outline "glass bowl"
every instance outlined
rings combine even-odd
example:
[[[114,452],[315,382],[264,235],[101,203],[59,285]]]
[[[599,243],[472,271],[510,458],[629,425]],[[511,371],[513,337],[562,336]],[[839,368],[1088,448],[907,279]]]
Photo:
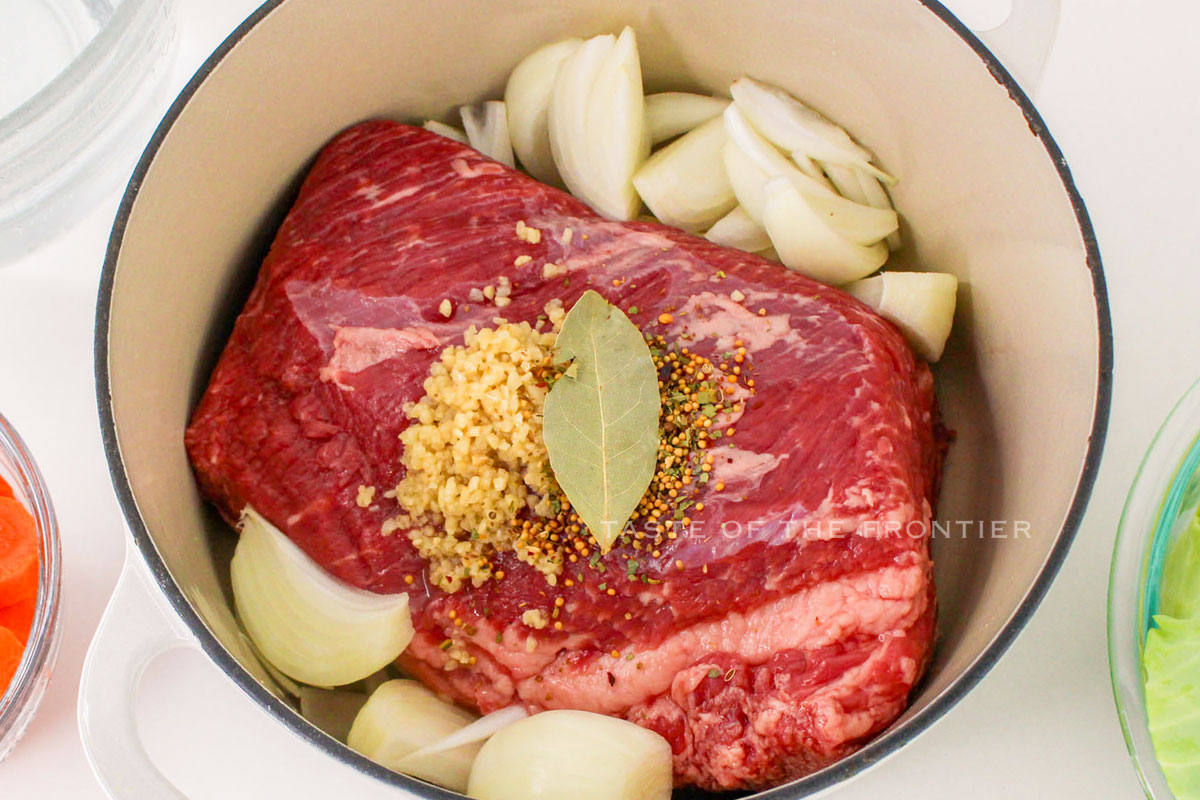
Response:
[[[0,266],[27,253],[74,222],[128,176],[165,104],[168,74],[175,41],[174,0],[21,0],[5,4],[0,17],[0,162]]]
[[[1153,800],[1170,800],[1174,797],[1157,762],[1148,727],[1141,656],[1152,617],[1156,613],[1164,558],[1171,540],[1194,515],[1200,502],[1200,381],[1196,381],[1177,404],[1156,435],[1137,472],[1122,513],[1111,566],[1108,602],[1108,644],[1112,686],[1125,740],[1146,795]]]
[[[15,675],[0,700],[0,761],[7,755],[28,726],[44,693],[58,652],[60,627],[61,553],[57,523],[46,486],[36,464],[21,438],[5,418],[0,414],[0,474],[13,488],[16,498],[26,506],[34,517],[40,541],[39,584],[35,613],[27,645]]]

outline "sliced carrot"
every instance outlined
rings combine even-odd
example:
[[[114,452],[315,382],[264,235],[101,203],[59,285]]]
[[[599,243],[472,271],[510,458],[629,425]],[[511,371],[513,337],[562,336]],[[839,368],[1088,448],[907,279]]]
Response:
[[[13,498],[0,497],[0,607],[12,605],[35,595],[38,587],[38,542],[35,522],[27,510]]]
[[[24,645],[15,634],[6,628],[0,627],[0,696],[4,693],[16,672],[24,651]]]
[[[8,497],[10,498],[14,497],[14,493],[11,487],[1,475],[0,477],[0,497]]]
[[[36,596],[34,596],[5,607],[0,607],[0,628],[6,628],[13,632],[21,641],[27,643],[36,609]]]

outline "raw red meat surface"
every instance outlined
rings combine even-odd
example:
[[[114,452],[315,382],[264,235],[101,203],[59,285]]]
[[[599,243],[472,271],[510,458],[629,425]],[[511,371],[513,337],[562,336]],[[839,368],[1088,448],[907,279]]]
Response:
[[[677,784],[724,790],[765,787],[812,772],[855,750],[899,716],[930,655],[935,609],[927,535],[940,461],[932,377],[894,327],[851,298],[772,263],[656,224],[607,222],[571,196],[512,171],[448,139],[405,125],[377,120],[350,128],[324,148],[280,230],[186,434],[186,444],[202,489],[230,520],[250,503],[339,579],[376,592],[410,592],[417,634],[401,665],[444,695],[485,712],[519,701],[534,710],[570,707],[622,716],[661,733],[673,746]],[[533,322],[552,298],[569,306],[590,287],[625,309],[636,305],[635,323],[715,358],[742,340],[754,363],[756,388],[737,423],[736,448],[719,448],[715,479],[708,484],[694,530],[638,561],[649,583],[625,579],[625,554],[610,553],[606,572],[577,563],[556,587],[510,556],[500,559],[507,578],[450,595],[427,585],[425,568],[402,530],[383,536],[381,524],[400,510],[381,494],[401,479],[403,404],[419,399],[430,362],[469,325],[488,326],[496,316]],[[512,304],[502,309],[468,300],[470,292],[503,277],[513,280]],[[528,627],[520,618],[531,608],[549,613],[560,596],[562,629]],[[441,645],[449,637],[464,647],[477,663],[448,671]],[[536,245],[516,236],[518,220],[543,232]],[[378,488],[375,503],[362,509],[355,499],[361,485]],[[567,276],[542,279],[547,262],[564,262]],[[437,309],[446,298],[454,308],[448,320]]]

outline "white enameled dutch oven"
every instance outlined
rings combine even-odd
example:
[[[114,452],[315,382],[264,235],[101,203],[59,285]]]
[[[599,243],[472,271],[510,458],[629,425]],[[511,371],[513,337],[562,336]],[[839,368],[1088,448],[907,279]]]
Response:
[[[1099,460],[1110,403],[1111,333],[1100,261],[1091,227],[1062,156],[1026,94],[996,57],[935,0],[583,0],[549,3],[526,0],[270,0],[229,37],[192,80],[161,124],[129,185],[112,234],[97,307],[96,358],[99,405],[113,480],[132,532],[127,567],[89,655],[80,700],[81,729],[96,773],[114,797],[143,800],[183,797],[150,763],[139,743],[132,712],[139,673],[148,661],[171,646],[199,647],[267,713],[325,757],[338,759],[411,797],[457,797],[372,764],[303,720],[250,653],[233,617],[227,575],[233,537],[197,494],[183,446],[183,429],[268,245],[308,164],[328,138],[351,123],[378,115],[407,120],[444,117],[457,104],[500,96],[508,72],[524,54],[549,40],[635,27],[649,90],[723,90],[742,73],[781,85],[849,127],[901,181],[894,195],[906,222],[899,264],[956,273],[962,285],[956,331],[936,372],[946,423],[958,434],[948,456],[939,512],[942,519],[1025,524],[1029,536],[979,534],[979,528],[934,539],[940,607],[940,640],[929,672],[902,718],[856,754],[804,779],[755,796],[780,800],[805,796],[850,778],[914,738],[976,685],[1026,623],[1058,570],[1082,515]],[[1017,0],[1009,23],[986,36],[1028,86],[1036,80],[1058,16],[1053,0]]]

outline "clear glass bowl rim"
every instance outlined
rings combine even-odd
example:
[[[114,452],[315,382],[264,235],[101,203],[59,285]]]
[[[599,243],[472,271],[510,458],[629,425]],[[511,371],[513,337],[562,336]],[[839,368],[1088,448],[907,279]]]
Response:
[[[1108,650],[1112,688],[1125,742],[1146,796],[1152,800],[1174,799],[1157,761],[1147,723],[1141,655],[1149,618],[1146,600],[1158,592],[1149,582],[1159,580],[1162,556],[1169,540],[1165,532],[1172,527],[1180,510],[1180,501],[1197,472],[1197,455],[1200,451],[1200,380],[1195,381],[1176,404],[1155,435],[1135,475],[1122,512],[1113,551],[1108,590]]]
[[[0,758],[11,741],[8,736],[19,736],[21,727],[33,710],[29,703],[36,703],[43,685],[41,680],[53,663],[57,648],[57,631],[61,602],[61,549],[58,525],[45,481],[25,442],[5,417],[0,413],[0,452],[15,468],[16,490],[27,502],[38,531],[42,555],[39,561],[39,585],[34,619],[25,652],[10,685],[0,700]]]
[[[166,83],[175,48],[175,0],[112,0],[110,15],[99,21],[99,29],[52,80],[0,119],[0,266],[24,255],[66,228],[126,178],[165,104]]]

